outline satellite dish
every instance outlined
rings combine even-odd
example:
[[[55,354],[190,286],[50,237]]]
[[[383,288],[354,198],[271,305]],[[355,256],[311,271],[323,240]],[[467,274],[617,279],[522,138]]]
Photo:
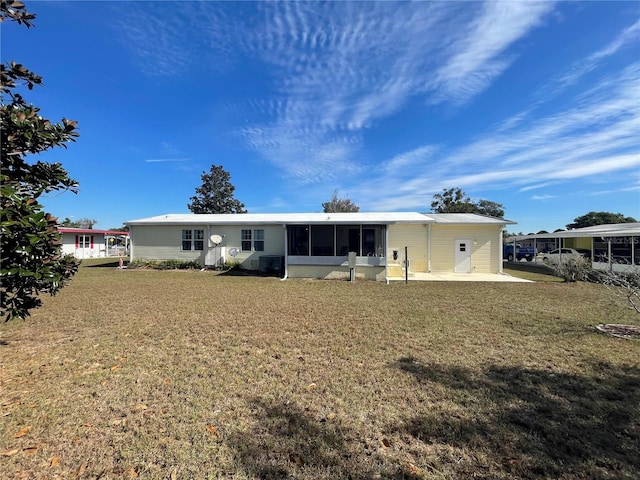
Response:
[[[222,241],[222,237],[219,235],[218,235],[215,234],[210,236],[210,239],[213,244],[216,245],[220,244]]]
[[[237,248],[231,248],[229,251],[229,255],[231,255],[233,257],[237,256],[237,255],[239,252]]]

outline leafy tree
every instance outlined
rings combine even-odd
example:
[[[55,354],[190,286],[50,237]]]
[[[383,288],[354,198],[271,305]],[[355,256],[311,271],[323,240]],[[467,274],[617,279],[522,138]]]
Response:
[[[638,221],[632,217],[625,217],[622,213],[599,212],[593,212],[593,211],[579,217],[576,217],[572,223],[566,225],[566,228],[570,230],[580,228],[605,224],[628,223],[633,223]]]
[[[499,203],[481,199],[476,202],[472,200],[459,188],[452,188],[448,189],[443,189],[442,193],[435,194],[431,204],[432,212],[437,213],[472,213],[499,218],[504,218],[504,206]]]
[[[493,202],[488,200],[480,199],[476,204],[476,213],[497,218],[504,218],[504,207],[501,203]]]
[[[94,224],[98,223],[96,220],[87,218],[82,218],[76,221],[72,221],[69,217],[65,217],[65,219],[59,224],[62,226],[72,228],[92,229]]]
[[[323,211],[324,213],[355,212],[359,212],[359,207],[355,204],[348,198],[340,199],[336,190],[334,192],[331,199],[327,202],[322,203]]]
[[[0,269],[0,316],[7,321],[13,318],[26,318],[32,309],[39,307],[42,303],[39,295],[46,294],[55,295],[78,269],[78,262],[71,256],[62,254],[61,237],[56,228],[57,219],[49,213],[44,212],[38,198],[45,193],[58,190],[67,190],[77,193],[78,185],[58,163],[28,162],[26,157],[57,147],[65,147],[77,137],[76,122],[63,118],[61,123],[53,123],[39,115],[39,108],[27,103],[17,89],[24,85],[30,90],[42,84],[42,78],[20,64],[11,61],[0,66],[0,89],[1,93],[0,114],[2,132],[0,182],[1,197],[0,214],[0,240],[2,244],[2,254]],[[0,0],[0,21],[13,21],[30,28],[35,15],[28,12],[21,2]]]
[[[203,172],[201,177],[203,182],[202,186],[196,188],[196,195],[190,198],[191,202],[188,207],[192,213],[199,214],[216,214],[239,213],[248,213],[245,209],[245,205],[235,198],[233,194],[235,188],[230,181],[230,174],[220,166],[212,165],[209,173]]]

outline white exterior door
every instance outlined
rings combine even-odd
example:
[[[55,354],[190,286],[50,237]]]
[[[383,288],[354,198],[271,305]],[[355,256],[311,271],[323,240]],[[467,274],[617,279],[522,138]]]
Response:
[[[455,255],[454,262],[455,260],[454,269],[455,273],[471,273],[471,240],[455,240]]]

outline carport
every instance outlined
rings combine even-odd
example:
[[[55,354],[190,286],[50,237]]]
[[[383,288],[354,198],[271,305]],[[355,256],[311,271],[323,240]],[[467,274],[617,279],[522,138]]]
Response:
[[[548,245],[553,241],[554,248],[572,248],[585,252],[592,261],[593,269],[623,271],[640,270],[640,222],[633,223],[609,224],[600,225],[565,231],[541,234],[514,236],[508,238],[506,243],[519,243],[524,246],[531,246],[538,249],[540,244]],[[539,252],[535,262],[541,261]]]

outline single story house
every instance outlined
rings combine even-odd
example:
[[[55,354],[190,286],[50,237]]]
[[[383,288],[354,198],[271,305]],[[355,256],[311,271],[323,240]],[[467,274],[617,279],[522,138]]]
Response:
[[[108,257],[124,256],[128,255],[129,247],[129,232],[125,231],[119,231],[77,228],[63,227],[58,227],[58,231],[62,234],[63,243],[62,248],[63,253],[72,255],[78,259]]]
[[[284,277],[319,278],[350,278],[354,267],[356,277],[382,281],[414,275],[418,272],[502,273],[502,229],[511,221],[471,214],[425,214],[410,212],[383,213],[301,213],[247,214],[171,214],[127,221],[131,237],[130,259],[157,260],[179,259],[196,261],[205,266],[217,267],[231,263],[239,264],[242,268],[253,270],[272,269]]]
[[[632,223],[606,224],[550,233],[526,235],[510,237],[507,241],[519,243],[524,246],[532,246],[544,252],[558,248],[573,248],[592,260],[592,266],[596,269],[606,269],[619,271],[632,270],[640,271],[640,222]]]

